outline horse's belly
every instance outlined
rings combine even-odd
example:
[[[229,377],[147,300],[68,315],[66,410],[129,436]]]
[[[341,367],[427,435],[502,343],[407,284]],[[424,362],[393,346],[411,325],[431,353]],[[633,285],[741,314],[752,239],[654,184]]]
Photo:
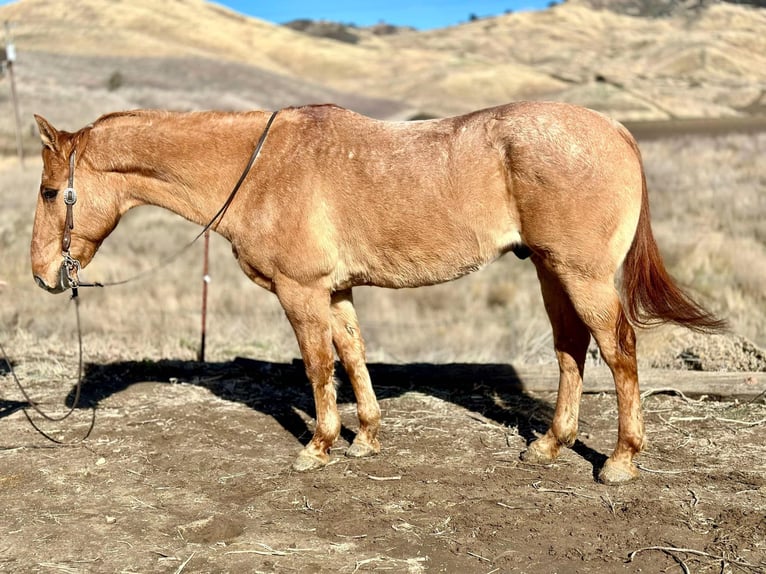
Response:
[[[473,235],[442,242],[438,245],[417,243],[401,245],[394,249],[382,247],[370,250],[367,257],[346,267],[341,274],[346,276],[347,286],[360,285],[371,285],[392,288],[416,287],[437,284],[453,280],[482,268],[522,243],[518,229],[487,236]]]

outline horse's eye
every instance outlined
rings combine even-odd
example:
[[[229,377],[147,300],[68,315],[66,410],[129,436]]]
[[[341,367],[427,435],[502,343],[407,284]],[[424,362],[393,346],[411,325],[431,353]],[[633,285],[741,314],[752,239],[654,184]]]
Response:
[[[57,197],[58,191],[57,189],[48,188],[44,188],[46,189],[43,189],[42,194],[43,198],[47,201],[51,201],[55,199]]]

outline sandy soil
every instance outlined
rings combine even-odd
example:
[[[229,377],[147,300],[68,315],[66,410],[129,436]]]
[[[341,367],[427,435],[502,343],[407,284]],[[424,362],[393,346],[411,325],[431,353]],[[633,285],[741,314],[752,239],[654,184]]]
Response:
[[[494,383],[509,366],[376,365],[371,369],[384,414],[381,456],[353,461],[342,454],[357,425],[348,383],[340,382],[343,433],[331,464],[321,471],[299,475],[288,467],[312,429],[310,391],[298,365],[251,361],[202,364],[190,362],[147,361],[104,364],[88,368],[81,403],[95,408],[95,426],[87,441],[67,447],[54,446],[30,429],[17,401],[0,401],[0,572],[212,572],[478,572],[575,573],[598,572],[762,572],[766,566],[766,405],[763,396],[740,402],[719,402],[662,393],[645,397],[649,448],[640,458],[641,479],[618,488],[600,485],[593,479],[616,437],[616,406],[612,395],[584,396],[580,441],[554,465],[534,466],[518,460],[527,442],[546,428],[554,395],[533,395]],[[87,431],[92,415],[83,407],[64,423],[42,425],[60,439],[75,440]],[[33,382],[32,391],[54,408],[61,382]],[[0,374],[0,383],[10,386],[10,377]]]

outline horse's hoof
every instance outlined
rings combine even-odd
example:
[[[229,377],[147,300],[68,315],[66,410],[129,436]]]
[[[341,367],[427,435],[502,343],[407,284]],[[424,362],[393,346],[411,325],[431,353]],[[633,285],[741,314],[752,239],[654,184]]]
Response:
[[[638,478],[639,472],[635,465],[631,462],[627,465],[615,462],[610,459],[608,459],[599,473],[598,478],[600,482],[606,485],[620,485],[634,480]]]
[[[324,467],[328,461],[328,457],[323,458],[303,451],[298,456],[292,464],[292,469],[299,472],[305,472],[318,469]]]
[[[540,438],[530,444],[527,450],[522,452],[520,456],[522,461],[534,464],[548,464],[553,462],[557,458],[558,452],[553,453],[551,450],[545,447],[540,444]]]
[[[364,442],[360,442],[355,440],[345,453],[347,457],[358,458],[373,456],[379,454],[380,448],[378,441],[376,439],[372,444]]]

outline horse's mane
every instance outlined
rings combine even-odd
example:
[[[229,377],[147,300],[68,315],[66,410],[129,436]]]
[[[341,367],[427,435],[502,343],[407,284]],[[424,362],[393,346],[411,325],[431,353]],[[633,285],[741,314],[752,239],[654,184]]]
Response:
[[[101,116],[92,124],[93,127],[118,121],[127,118],[149,118],[166,117],[172,114],[172,112],[162,110],[140,109],[133,110],[121,111],[108,113]]]
[[[237,113],[245,115],[254,112],[236,112],[209,110],[185,111],[175,111],[156,109],[133,109],[135,110],[118,111],[105,114],[100,117],[88,127],[101,127],[108,126],[112,124],[139,123],[143,120],[147,122],[151,120],[165,120],[173,118],[191,117],[210,118],[229,116],[233,113]]]

